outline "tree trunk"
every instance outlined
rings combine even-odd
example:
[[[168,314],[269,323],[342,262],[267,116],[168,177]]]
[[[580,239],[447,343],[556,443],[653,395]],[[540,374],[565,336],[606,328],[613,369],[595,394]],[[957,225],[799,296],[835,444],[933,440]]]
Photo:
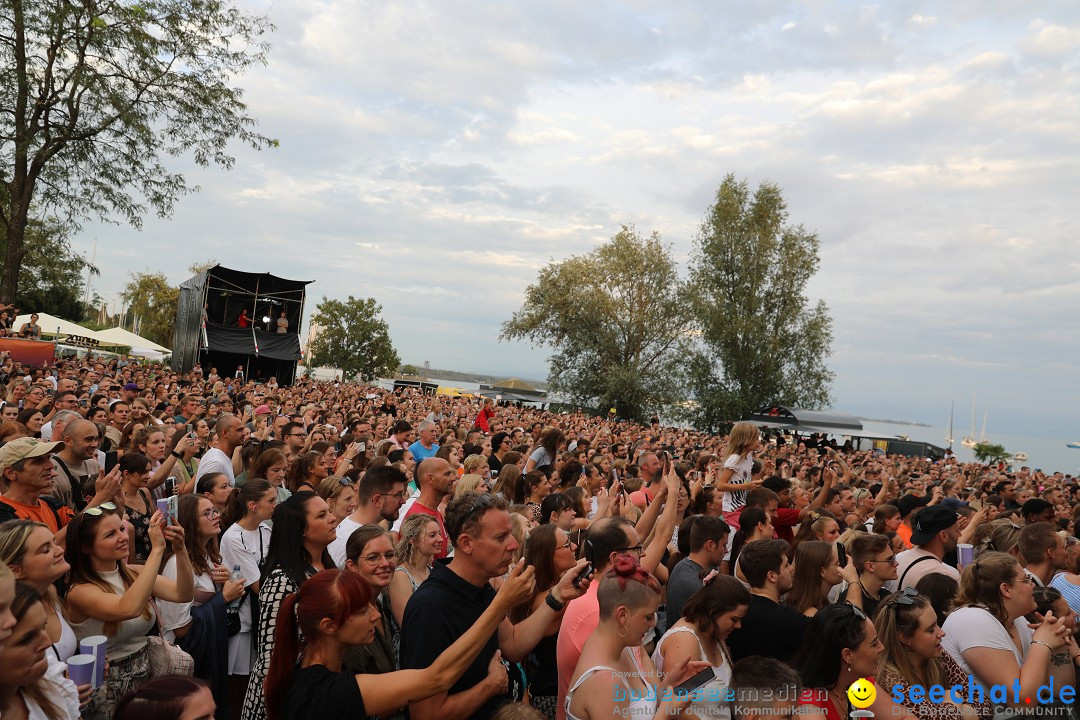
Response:
[[[18,281],[22,263],[25,253],[26,214],[17,209],[9,221],[6,230],[6,251],[2,276],[0,276],[0,303],[6,304],[15,303],[18,290]]]

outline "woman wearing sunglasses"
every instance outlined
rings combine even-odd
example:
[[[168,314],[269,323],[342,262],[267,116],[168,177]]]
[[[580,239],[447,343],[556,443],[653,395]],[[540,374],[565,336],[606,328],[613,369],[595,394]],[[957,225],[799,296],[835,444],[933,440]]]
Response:
[[[208,681],[218,706],[224,707],[227,669],[219,660],[225,654],[228,643],[226,604],[241,597],[244,591],[243,580],[230,581],[229,571],[221,562],[218,539],[221,515],[208,498],[188,493],[178,499],[177,519],[184,532],[190,568],[180,568],[177,562],[178,556],[170,552],[162,573],[163,577],[176,580],[181,571],[192,574],[195,589],[193,601],[187,603],[159,602],[160,626],[166,639],[180,646],[193,656],[195,676]]]
[[[983,686],[984,696],[992,685],[1011,686],[1019,678],[1019,703],[1013,703],[1014,695],[1011,691],[1003,707],[1025,708],[1024,698],[1035,696],[1037,689],[1047,681],[1052,654],[1062,651],[1067,642],[1065,636],[1067,629],[1051,612],[1033,631],[1024,616],[1036,609],[1032,580],[1012,555],[999,552],[986,552],[963,570],[955,608],[944,623],[944,648],[965,674],[973,676],[975,682]]]
[[[959,720],[972,717],[989,718],[993,716],[993,706],[985,696],[981,702],[958,702],[947,692],[945,702],[935,703],[923,694],[919,703],[912,699],[910,689],[914,684],[927,688],[938,685],[949,688],[959,684],[964,690],[960,698],[967,700],[967,677],[961,669],[943,649],[942,643],[945,633],[937,624],[937,615],[929,599],[911,587],[888,596],[881,604],[875,617],[875,624],[885,651],[881,654],[876,682],[880,688],[892,688],[899,686],[903,693],[904,705],[921,720]]]
[[[528,535],[524,556],[525,563],[536,569],[536,584],[530,601],[517,606],[510,611],[511,622],[516,623],[523,621],[545,603],[547,594],[559,581],[562,575],[577,564],[577,546],[572,542],[569,533],[557,525],[549,523],[533,529]],[[559,612],[551,622],[540,641],[531,654],[526,669],[527,682],[532,705],[546,714],[550,720],[555,719],[558,688],[556,649],[563,612]]]
[[[87,508],[67,525],[65,558],[70,566],[70,585],[66,598],[68,618],[79,639],[99,634],[109,637],[106,654],[109,665],[104,698],[95,698],[84,714],[86,718],[111,718],[118,700],[150,676],[147,635],[155,624],[156,614],[151,597],[177,603],[190,602],[194,596],[194,577],[184,541],[184,530],[178,526],[164,527],[164,516],[158,511],[149,519],[148,534],[151,548],[145,563],[137,569],[128,565],[129,539],[122,511],[110,502]],[[176,556],[176,581],[158,575],[168,542]]]
[[[801,650],[795,664],[798,669],[804,685],[803,704],[820,708],[829,720],[841,720],[850,717],[850,708],[847,690],[857,680],[872,677],[876,672],[883,649],[874,625],[860,609],[850,604],[834,604],[823,607],[814,615],[806,629]],[[877,716],[898,719],[915,717],[908,710],[893,703],[885,687],[878,684],[875,701],[868,709]]]
[[[357,509],[357,497],[355,487],[349,478],[331,476],[323,479],[319,485],[317,494],[327,502],[331,512],[337,519],[339,524]]]

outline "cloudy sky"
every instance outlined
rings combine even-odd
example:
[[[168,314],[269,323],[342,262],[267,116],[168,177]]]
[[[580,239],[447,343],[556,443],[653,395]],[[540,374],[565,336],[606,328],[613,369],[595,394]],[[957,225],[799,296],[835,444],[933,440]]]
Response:
[[[994,0],[865,4],[844,1],[662,2],[536,2],[293,0],[272,5],[243,0],[276,24],[269,64],[242,78],[251,112],[281,148],[254,154],[238,147],[235,169],[188,172],[203,191],[182,200],[170,221],[148,219],[143,231],[89,225],[75,245],[86,253],[98,238],[99,293],[113,299],[130,271],[160,270],[179,283],[192,262],[215,258],[226,266],[314,280],[311,296],[375,296],[404,361],[478,372],[546,377],[546,350],[496,341],[500,324],[520,305],[523,289],[547,261],[587,251],[631,222],[642,232],[659,231],[682,259],[689,255],[703,215],[725,173],[782,186],[794,221],[820,233],[823,264],[808,293],[827,302],[834,317],[835,409],[856,413],[944,424],[951,399],[965,409],[976,391],[997,431],[1080,438],[1075,356],[1080,347],[1080,245],[1077,241],[1080,119],[1080,3]]]

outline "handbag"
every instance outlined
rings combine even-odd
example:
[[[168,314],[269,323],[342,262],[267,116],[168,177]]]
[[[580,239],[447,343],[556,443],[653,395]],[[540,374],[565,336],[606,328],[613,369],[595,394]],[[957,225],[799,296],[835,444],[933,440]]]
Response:
[[[227,632],[229,637],[237,635],[241,630],[241,626],[240,609],[251,591],[246,587],[240,601],[235,607],[228,605],[226,607]]]
[[[194,676],[194,660],[190,654],[159,636],[147,636],[147,651],[150,675],[155,678],[171,675],[177,675]]]
[[[175,675],[194,676],[194,659],[189,653],[167,641],[163,636],[160,626],[160,613],[155,602],[152,598],[150,602],[155,613],[159,634],[147,636],[147,653],[150,676],[154,678]]]

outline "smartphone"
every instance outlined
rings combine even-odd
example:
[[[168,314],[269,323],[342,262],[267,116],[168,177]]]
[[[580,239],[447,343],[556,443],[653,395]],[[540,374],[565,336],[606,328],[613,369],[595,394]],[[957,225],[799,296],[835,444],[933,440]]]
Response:
[[[847,561],[846,548],[842,543],[838,542],[836,544],[837,550],[839,567],[843,568],[847,565]]]
[[[707,667],[674,688],[673,689],[675,693],[689,693],[716,678],[715,673],[711,667]]]
[[[175,494],[176,484],[176,476],[171,476],[166,479],[163,485],[163,491],[167,497]]]
[[[104,470],[105,474],[110,473],[117,464],[119,459],[117,451],[110,451],[106,453]]]
[[[590,561],[573,580],[573,585],[575,588],[579,586],[581,582],[592,575],[594,570]]]
[[[366,450],[366,443],[364,442],[359,442],[357,445],[357,450],[360,452],[365,452]]]

